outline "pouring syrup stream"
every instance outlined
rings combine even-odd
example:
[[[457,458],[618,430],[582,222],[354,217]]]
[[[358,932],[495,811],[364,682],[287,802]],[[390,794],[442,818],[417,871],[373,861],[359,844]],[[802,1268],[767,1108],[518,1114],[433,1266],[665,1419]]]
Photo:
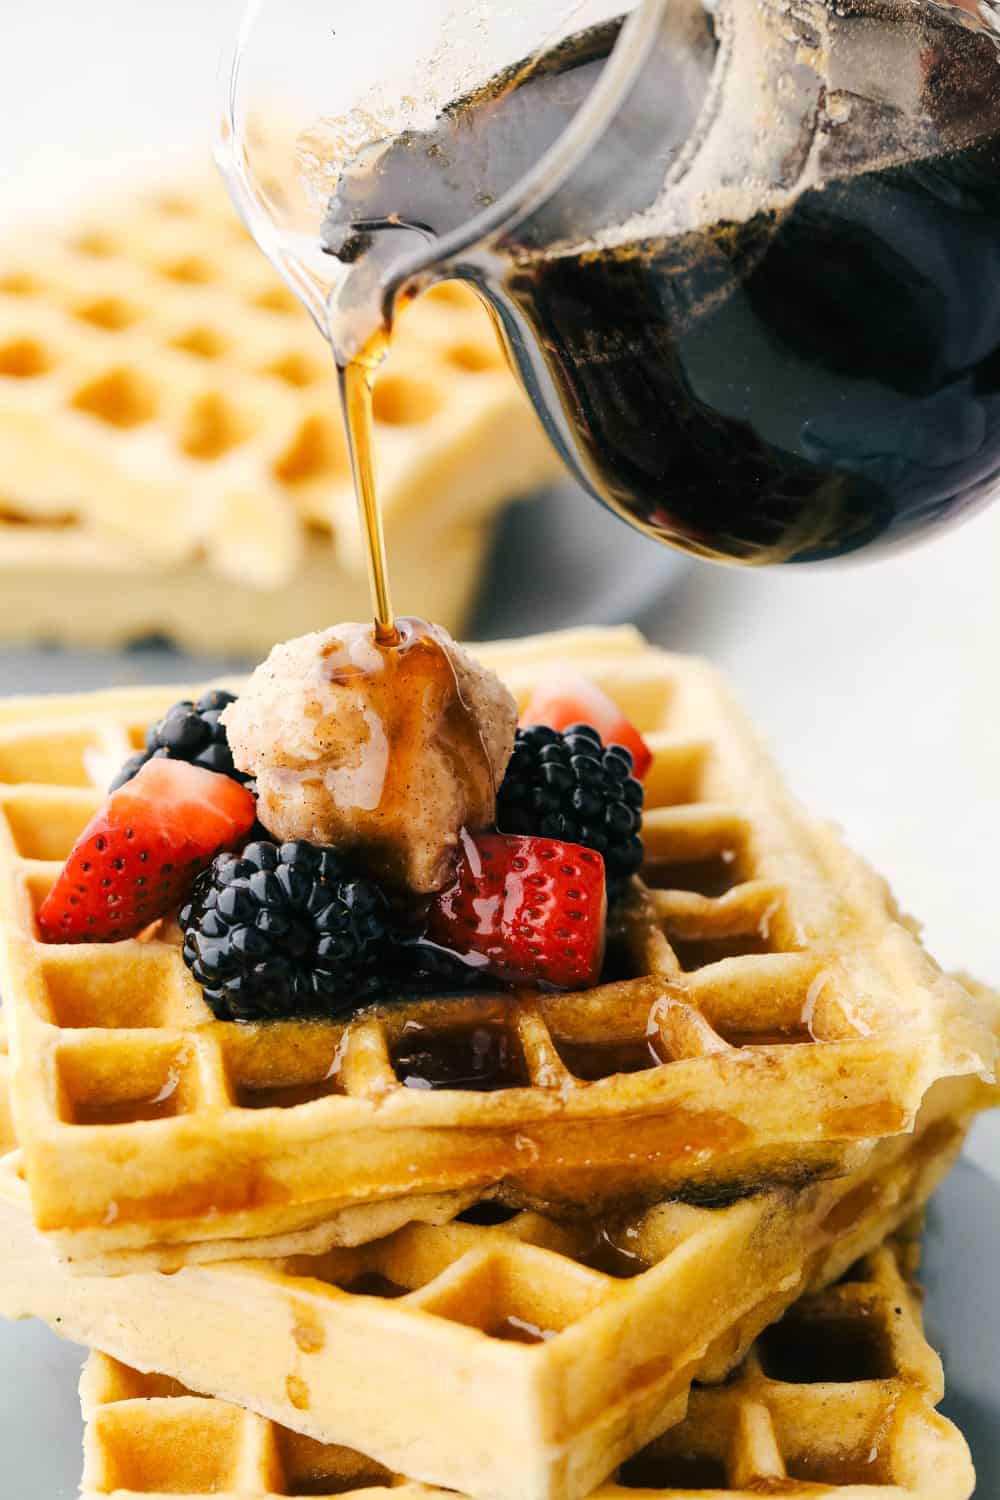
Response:
[[[397,646],[400,640],[391,600],[382,517],[376,493],[373,435],[373,389],[379,359],[387,341],[384,334],[373,341],[379,348],[367,347],[362,356],[338,367],[339,384],[347,434],[359,520],[366,545],[367,568],[373,604],[375,639],[380,646]]]

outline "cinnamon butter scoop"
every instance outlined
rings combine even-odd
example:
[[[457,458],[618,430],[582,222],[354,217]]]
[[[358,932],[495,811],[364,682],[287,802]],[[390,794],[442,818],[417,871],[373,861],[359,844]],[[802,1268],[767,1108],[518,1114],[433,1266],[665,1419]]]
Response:
[[[496,793],[513,749],[518,708],[496,675],[482,667],[441,628],[416,619],[399,619],[397,643],[380,645],[370,624],[341,624],[276,646],[223,717],[236,767],[257,779],[260,821],[278,841],[302,839],[355,850],[360,865],[377,877],[420,894],[434,892],[448,881],[461,828],[482,828],[494,822]]]

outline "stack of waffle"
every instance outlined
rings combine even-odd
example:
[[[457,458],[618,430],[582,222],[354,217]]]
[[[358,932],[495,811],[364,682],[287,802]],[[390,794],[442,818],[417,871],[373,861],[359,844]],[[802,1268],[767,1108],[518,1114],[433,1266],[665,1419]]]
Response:
[[[98,203],[76,224],[21,233],[0,247],[0,632],[6,640],[50,639],[107,647],[155,632],[192,649],[264,654],[276,640],[368,613],[367,583],[332,359],[304,309],[271,270],[235,217],[218,179],[198,175]],[[504,502],[553,480],[558,463],[505,362],[487,316],[468,289],[451,283],[434,289],[404,316],[374,399],[380,490],[398,608],[419,607],[455,630],[467,615],[495,514]]]
[[[475,1500],[584,1500],[584,1496],[805,1494],[968,1500],[974,1479],[963,1437],[934,1410],[943,1392],[940,1364],[925,1342],[913,1286],[915,1218],[957,1155],[972,1117],[991,1103],[997,1012],[990,996],[935,969],[879,882],[827,827],[804,817],[713,671],[648,647],[631,631],[560,635],[480,651],[521,700],[555,660],[568,660],[613,694],[653,748],[644,827],[647,862],[610,941],[610,982],[585,993],[427,999],[364,1011],[348,1022],[225,1024],[213,1021],[169,934],[111,945],[42,946],[34,915],[117,763],[170,702],[170,692],[140,689],[0,707],[0,915],[7,1038],[1,1064],[12,1101],[0,1164],[0,1313],[39,1317],[96,1351],[84,1374],[85,1498],[146,1496],[465,1495]]]

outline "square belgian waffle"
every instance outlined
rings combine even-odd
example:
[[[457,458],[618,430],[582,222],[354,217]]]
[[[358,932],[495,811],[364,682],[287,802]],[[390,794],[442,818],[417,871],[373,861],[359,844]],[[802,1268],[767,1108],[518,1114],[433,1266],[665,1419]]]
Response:
[[[644,1445],[684,1418],[692,1380],[719,1381],[742,1359],[753,1339],[804,1291],[829,1285],[912,1217],[952,1165],[974,1112],[996,1098],[973,1078],[942,1080],[928,1093],[913,1134],[885,1140],[853,1174],[800,1189],[780,1188],[713,1210],[670,1202],[639,1212],[570,1224],[484,1202],[448,1226],[410,1225],[369,1245],[322,1254],[184,1267],[173,1274],[84,1275],[52,1257],[34,1227],[11,1118],[3,1119],[3,1059],[0,1055],[0,1315],[41,1317],[65,1337],[260,1413],[317,1441],[357,1447],[388,1468],[490,1500],[577,1500]]]
[[[332,358],[314,324],[238,223],[220,180],[207,171],[167,184],[146,184],[93,206],[81,222],[21,232],[0,246],[0,630],[5,639],[57,639],[103,647],[159,631],[192,649],[266,651],[273,641],[327,625],[332,601],[342,619],[363,618],[368,608],[366,565],[360,542]],[[404,316],[375,396],[376,448],[397,607],[426,609],[455,630],[465,616],[494,514],[502,503],[554,479],[559,464],[508,368],[485,312],[468,289],[452,283],[433,290]]]
[[[991,1071],[996,1043],[971,995],[934,966],[896,914],[884,885],[827,829],[801,814],[717,675],[704,663],[656,651],[630,630],[573,632],[480,650],[523,700],[543,670],[565,659],[611,691],[654,748],[644,823],[647,863],[609,945],[610,982],[586,993],[471,996],[392,1003],[342,1023],[275,1023],[253,1026],[214,1022],[167,929],[154,941],[62,946],[38,942],[34,914],[117,764],[177,693],[175,688],[8,702],[0,708],[0,980],[11,1023],[16,1109],[37,1222],[63,1253],[94,1263],[117,1252],[195,1246],[199,1255],[234,1254],[233,1240],[275,1251],[365,1240],[385,1232],[386,1218],[365,1219],[371,1204],[449,1211],[447,1195],[497,1192],[507,1201],[577,1209],[673,1195],[704,1202],[847,1170],[880,1138],[910,1129],[923,1096],[938,1077]]]
[[[694,1392],[685,1421],[630,1461],[594,1494],[594,1500],[624,1500],[640,1491],[651,1500],[750,1500],[759,1495],[822,1495],[834,1500],[969,1500],[975,1481],[968,1450],[961,1433],[935,1410],[944,1386],[940,1362],[924,1337],[917,1296],[905,1276],[907,1247],[881,1249],[856,1265],[840,1284],[804,1298],[758,1340],[730,1382]],[[447,1492],[408,1481],[352,1450],[318,1444],[239,1407],[196,1395],[167,1377],[142,1373],[95,1353],[85,1368],[80,1388],[85,1421],[83,1500],[128,1500],[177,1494],[240,1497],[352,1495],[369,1500],[443,1500]],[[447,1412],[439,1419],[460,1435]]]

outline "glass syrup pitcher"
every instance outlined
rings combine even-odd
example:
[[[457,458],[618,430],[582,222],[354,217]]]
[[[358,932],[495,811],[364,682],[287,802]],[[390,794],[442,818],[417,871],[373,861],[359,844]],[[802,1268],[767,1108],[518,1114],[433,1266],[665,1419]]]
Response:
[[[1000,19],[976,0],[647,0],[625,15],[620,0],[537,0],[507,4],[347,5],[325,0],[260,0],[248,10],[229,85],[223,164],[250,231],[310,307],[341,365],[377,362],[399,308],[439,279],[472,283],[492,312],[513,366],[568,468],[589,492],[650,536],[703,556],[746,563],[822,560],[908,537],[968,511],[995,491],[1000,461]]]

